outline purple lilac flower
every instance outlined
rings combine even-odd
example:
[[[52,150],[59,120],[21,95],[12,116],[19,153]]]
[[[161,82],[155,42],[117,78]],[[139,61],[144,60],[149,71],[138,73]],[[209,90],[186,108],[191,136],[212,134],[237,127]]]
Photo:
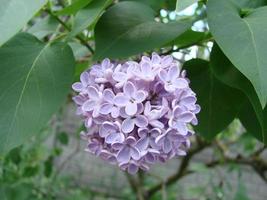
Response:
[[[164,162],[176,156],[184,156],[187,150],[190,146],[190,136],[194,133],[192,129],[192,125],[197,125],[197,121],[196,114],[200,112],[200,106],[196,104],[197,99],[195,94],[189,86],[190,82],[186,77],[186,72],[180,69],[180,63],[176,62],[171,56],[163,56],[153,53],[151,57],[143,56],[140,62],[128,61],[124,63],[117,64],[113,63],[108,59],[104,59],[100,64],[93,65],[90,70],[85,71],[81,74],[80,81],[73,84],[72,88],[79,94],[72,98],[77,106],[77,114],[82,116],[87,131],[82,132],[82,138],[88,142],[86,150],[100,157],[108,162],[119,166],[122,170],[126,170],[131,174],[135,173],[140,169],[145,171],[149,170],[150,166],[158,162]]]

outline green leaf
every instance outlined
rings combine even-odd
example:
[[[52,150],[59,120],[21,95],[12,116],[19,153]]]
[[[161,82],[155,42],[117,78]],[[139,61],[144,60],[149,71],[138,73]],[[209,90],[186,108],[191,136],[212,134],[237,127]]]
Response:
[[[0,153],[5,152],[21,144],[27,140],[33,135],[38,133],[42,127],[44,127],[52,115],[59,107],[65,98],[69,90],[73,77],[75,64],[71,49],[67,45],[62,43],[50,44],[44,44],[28,33],[20,33],[0,48],[0,89],[1,93],[0,98],[0,108],[1,112],[0,117]]]
[[[160,10],[162,8],[166,7],[166,3],[167,4],[165,1],[167,0],[155,0],[157,1],[153,0],[120,0],[123,1],[133,1],[145,4],[149,6],[155,10],[156,11]],[[174,1],[176,0],[171,0]]]
[[[93,0],[78,0],[76,1],[70,5],[66,7],[61,10],[56,12],[55,14],[58,15],[68,15],[75,14],[81,9],[90,3]]]
[[[23,176],[26,177],[32,177],[37,175],[39,171],[39,166],[37,165],[35,166],[28,166],[24,168],[23,172]]]
[[[237,0],[233,1],[229,0],[220,1],[216,0],[209,0],[207,5],[208,9],[208,20],[211,32],[214,36],[216,41],[222,49],[225,54],[231,61],[237,69],[244,74],[252,83],[260,100],[262,107],[265,107],[267,100],[267,58],[266,54],[267,48],[266,43],[267,45],[267,7],[263,7],[257,8],[243,16],[241,6],[246,8],[251,5],[245,5],[244,0],[240,2]],[[262,2],[261,0],[256,2]]]
[[[169,44],[175,45],[179,48],[184,48],[189,47],[193,45],[197,45],[202,43],[202,42],[206,41],[211,38],[211,34],[206,32],[200,32],[194,31],[190,29],[181,35]]]
[[[263,111],[259,99],[256,94],[255,90],[250,82],[241,72],[237,70],[216,44],[215,44],[212,50],[211,55],[211,62],[212,70],[216,77],[220,80],[226,84],[243,92],[248,100],[245,101],[244,105],[240,111],[238,115],[242,123],[248,131],[252,134],[257,138],[265,143],[266,143],[267,133],[267,107]]]
[[[195,3],[199,1],[197,0],[176,0],[176,7],[175,12],[179,12],[185,9]]]
[[[59,140],[61,144],[66,145],[69,143],[69,138],[67,134],[68,133],[62,132],[57,135],[58,139]]]
[[[33,187],[35,187],[31,184],[23,183],[17,183],[19,184],[9,185],[0,185],[0,197],[4,196],[4,200],[32,200],[33,194]]]
[[[83,45],[79,43],[75,42],[70,42],[68,43],[70,47],[71,47],[74,54],[75,59],[77,60],[84,59],[87,55],[87,58],[89,54],[90,56],[90,51]]]
[[[112,3],[112,0],[94,0],[94,1],[84,8],[79,11],[78,12],[74,19],[74,24],[72,30],[69,35],[72,37],[73,37],[88,27],[94,24],[98,19],[102,13],[105,8]]]
[[[50,177],[52,175],[53,171],[53,164],[54,158],[53,156],[49,156],[47,160],[45,161],[44,166],[44,174],[46,177]]]
[[[163,24],[154,20],[154,11],[149,7],[144,4],[128,1],[130,2],[122,2],[118,3],[105,12],[98,22],[95,29],[96,46],[96,50],[94,59],[101,59],[105,57],[116,58],[123,58],[156,48],[158,48],[171,41],[191,27],[191,23],[182,21]]]
[[[38,38],[41,39],[50,34],[55,33],[58,26],[58,23],[55,18],[54,18],[50,16],[46,16],[46,17],[41,19],[35,23],[32,27],[27,30],[27,32],[32,34]]]
[[[242,95],[239,91],[228,86],[222,83],[213,76],[209,62],[199,59],[195,59],[189,61],[184,64],[184,68],[187,72],[189,78],[191,82],[191,87],[196,94],[197,95],[198,103],[201,107],[201,111],[198,115],[199,123],[195,129],[199,133],[204,137],[209,140],[215,137],[219,133],[227,127],[233,120],[237,114],[242,103]]]
[[[8,40],[18,32],[42,7],[46,2],[46,0],[37,0],[39,1],[33,0],[3,0],[5,1],[1,1],[0,8],[0,28],[1,32],[0,37],[0,46]]]

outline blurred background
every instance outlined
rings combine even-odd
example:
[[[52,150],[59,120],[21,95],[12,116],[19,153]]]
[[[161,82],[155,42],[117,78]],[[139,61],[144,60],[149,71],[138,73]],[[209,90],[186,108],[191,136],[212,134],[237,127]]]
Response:
[[[80,132],[84,129],[81,119],[75,115],[75,107],[71,99],[73,94],[70,94],[68,99],[58,112],[54,116],[47,126],[39,134],[32,138],[25,144],[14,149],[0,158],[0,200],[58,199],[71,200],[131,199],[176,200],[263,200],[267,199],[267,152],[264,145],[248,134],[237,118],[227,128],[212,141],[206,141],[197,134],[192,137],[192,147],[186,156],[174,159],[164,164],[159,164],[152,166],[152,170],[146,173],[140,173],[135,176],[131,176],[122,171],[117,167],[109,164],[84,151],[86,143],[80,139]],[[159,10],[156,20],[166,23],[183,18],[197,18],[191,30],[201,33],[201,44],[194,45],[190,44],[190,38],[185,38],[181,41],[177,41],[176,45],[170,45],[170,49],[159,49],[157,53],[164,54],[170,53],[178,60],[182,62],[195,58],[208,59],[212,45],[207,24],[204,17],[205,13],[205,7],[195,4],[174,12],[176,1],[169,1],[173,5]],[[37,15],[24,30],[40,38],[55,37],[54,33],[60,31],[58,24],[48,20],[45,12]],[[88,49],[73,40],[70,44],[75,53],[75,58],[79,61],[75,71],[77,76],[92,63]],[[55,10],[62,8],[62,4],[67,5],[69,1],[52,1]],[[83,34],[90,37],[91,31],[84,30]],[[189,47],[183,46],[182,41],[189,41]],[[45,24],[42,19],[47,19]],[[204,42],[207,37],[209,42]],[[138,56],[131,59],[139,59]],[[183,47],[178,49],[179,45]]]
[[[151,171],[132,176],[92,155],[84,151],[86,143],[80,139],[79,133],[82,128],[81,120],[75,116],[75,106],[70,102],[52,119],[49,126],[27,144],[14,149],[0,161],[2,182],[6,184],[5,191],[7,196],[0,199],[26,200],[31,199],[65,199],[69,200],[106,199],[137,199],[139,189],[148,191],[148,199],[207,200],[223,199],[244,200],[262,200],[267,199],[266,182],[266,163],[267,153],[263,145],[245,131],[238,120],[233,121],[229,127],[223,133],[219,134],[213,142],[206,142],[197,136],[192,139],[192,147],[186,157],[174,159],[164,164],[157,164],[153,166]]]

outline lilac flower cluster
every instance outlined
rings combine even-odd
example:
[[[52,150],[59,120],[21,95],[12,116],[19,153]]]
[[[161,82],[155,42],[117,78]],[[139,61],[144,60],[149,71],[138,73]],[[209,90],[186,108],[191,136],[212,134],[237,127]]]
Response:
[[[81,74],[80,81],[73,84],[73,89],[80,94],[72,98],[77,106],[77,114],[83,117],[87,131],[82,133],[83,138],[89,142],[86,150],[104,159],[113,164],[117,164],[121,169],[126,170],[132,174],[136,173],[139,168],[143,170],[148,170],[150,165],[159,162],[163,162],[177,155],[182,156],[186,154],[185,150],[190,146],[190,142],[189,138],[193,133],[190,125],[195,125],[198,123],[196,115],[200,110],[200,106],[196,104],[196,96],[189,86],[189,81],[185,76],[185,71],[180,71],[179,63],[173,60],[172,56],[165,56],[161,57],[154,52],[151,57],[143,56],[140,62],[129,61],[122,64],[117,64],[111,63],[109,59],[105,59],[99,64],[93,65],[90,70],[86,71]]]

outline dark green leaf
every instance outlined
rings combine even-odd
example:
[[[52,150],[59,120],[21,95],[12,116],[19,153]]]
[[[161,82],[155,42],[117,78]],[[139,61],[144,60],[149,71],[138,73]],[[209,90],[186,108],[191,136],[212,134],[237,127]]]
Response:
[[[155,10],[156,11],[160,10],[160,9],[165,7],[166,2],[165,1],[167,0],[121,0],[124,1],[133,1],[145,4],[149,6]],[[171,0],[174,1],[176,0]]]
[[[196,60],[191,60],[185,63],[184,67],[187,71],[188,76],[191,82],[191,86],[193,90],[197,95],[198,101],[201,107],[201,112],[198,114],[199,124],[196,129],[201,135],[207,139],[211,139],[227,127],[233,120],[237,114],[240,106],[242,105],[242,95],[239,91],[228,86],[222,83],[214,77],[212,72],[210,66],[209,62],[199,59],[194,59]]]
[[[0,28],[1,32],[0,37],[0,46],[8,40],[18,32],[42,7],[46,2],[46,0],[31,1],[27,0],[3,0],[5,1],[1,1],[0,8]]]
[[[219,45],[225,54],[231,61],[252,83],[260,100],[262,107],[265,107],[267,100],[267,67],[267,58],[266,54],[267,48],[266,43],[267,45],[267,7],[261,7],[249,12],[244,17],[239,6],[242,6],[246,8],[252,5],[245,5],[245,3],[249,1],[229,0],[220,1],[216,0],[209,0],[207,5],[208,9],[208,20],[211,31]],[[261,0],[256,2],[262,2]]]
[[[67,145],[69,141],[69,138],[67,134],[68,133],[62,132],[57,135],[58,136],[58,140],[59,140],[61,144],[66,145]]]
[[[70,36],[73,37],[88,27],[94,24],[100,16],[105,8],[112,3],[112,0],[95,0],[87,6],[79,11],[78,12],[74,19],[74,23],[71,33],[70,31]]]
[[[89,55],[90,53],[88,49],[83,45],[79,43],[75,42],[70,42],[69,44],[72,49],[72,50],[74,54],[75,59],[78,60],[82,59]]]
[[[50,34],[55,33],[58,26],[58,23],[55,18],[49,16],[45,16],[47,17],[41,19],[34,24],[27,32],[28,32],[34,35],[38,38],[41,39],[46,36]]]
[[[131,2],[120,2],[109,9],[100,19],[97,24],[95,29],[96,39],[96,48],[95,59],[101,59],[105,57],[116,58],[121,58],[126,57],[140,53],[144,51],[153,50],[154,48],[158,48],[174,39],[187,30],[192,24],[188,22],[174,22],[165,24],[154,21],[154,11],[149,7],[141,3]]]
[[[241,91],[246,95],[247,99],[239,114],[239,118],[248,131],[252,134],[257,138],[265,143],[266,143],[267,131],[267,108],[265,108],[263,112],[260,102],[254,89],[252,85],[246,77],[242,73],[237,70],[216,44],[215,44],[211,53],[211,63],[212,69],[216,77],[226,84]]]
[[[23,171],[23,176],[26,177],[32,177],[36,175],[39,171],[39,166],[27,166]]]
[[[44,166],[44,174],[46,177],[50,177],[52,175],[53,169],[53,162],[54,158],[53,156],[49,156],[47,160],[45,161]]]
[[[60,43],[52,44],[44,44],[31,35],[26,33],[22,33],[17,35],[0,48],[0,89],[1,93],[0,100],[0,108],[1,112],[0,117],[0,153],[4,152],[23,143],[40,130],[47,122],[52,115],[59,107],[65,98],[72,82],[74,70],[74,59],[71,49],[65,44]]]
[[[68,15],[75,14],[81,9],[90,3],[93,0],[78,0],[76,1],[70,5],[57,12],[56,11],[56,15]]]
[[[20,146],[18,147],[17,147],[13,149],[7,154],[6,159],[10,159],[14,164],[18,165],[21,161],[22,160],[21,157],[21,153],[22,147]]]
[[[200,44],[205,41],[211,38],[211,34],[206,32],[200,32],[194,31],[190,29],[181,35],[173,41],[171,43],[172,45],[176,45],[179,48],[184,48],[189,47],[193,45],[197,45]]]

